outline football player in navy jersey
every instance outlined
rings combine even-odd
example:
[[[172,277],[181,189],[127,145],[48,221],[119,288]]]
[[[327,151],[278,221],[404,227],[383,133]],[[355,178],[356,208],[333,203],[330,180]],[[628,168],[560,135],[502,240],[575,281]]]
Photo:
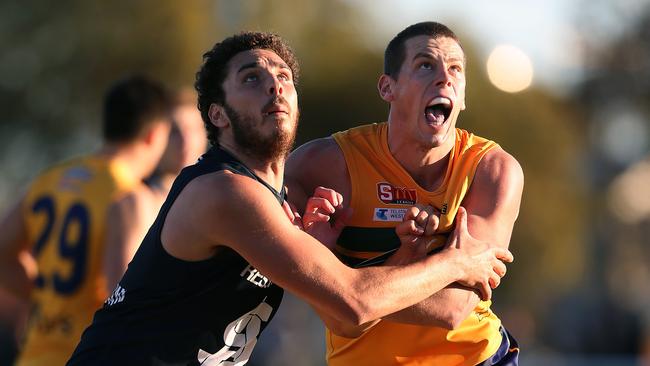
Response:
[[[260,333],[271,319],[280,303],[285,288],[320,310],[345,321],[361,324],[409,306],[456,281],[478,289],[487,297],[505,273],[504,261],[512,261],[512,255],[505,249],[482,249],[488,246],[468,235],[463,219],[445,247],[438,253],[406,265],[353,269],[340,262],[330,249],[299,228],[303,226],[320,238],[336,237],[345,222],[340,220],[331,226],[327,221],[341,203],[340,195],[328,189],[319,189],[306,211],[312,213],[302,221],[285,200],[284,175],[285,159],[292,146],[298,122],[298,100],[295,87],[298,79],[298,64],[290,48],[275,34],[248,32],[227,38],[206,53],[196,81],[199,105],[212,147],[197,164],[184,169],[174,183],[160,212],[112,295],[95,315],[93,322],[85,331],[68,365],[152,364],[179,365],[245,365]],[[434,221],[427,211],[413,207],[397,230],[406,250],[425,245]]]

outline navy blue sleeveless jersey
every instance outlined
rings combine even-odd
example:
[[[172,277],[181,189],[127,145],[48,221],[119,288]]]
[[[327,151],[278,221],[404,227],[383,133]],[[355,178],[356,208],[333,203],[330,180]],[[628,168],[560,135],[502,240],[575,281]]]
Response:
[[[162,248],[161,237],[162,227],[170,208],[184,187],[193,179],[204,174],[225,170],[255,179],[274,193],[281,204],[285,199],[284,189],[280,194],[259,178],[242,163],[222,149],[213,146],[195,165],[185,168],[177,178],[153,225],[148,232],[115,291],[95,314],[92,323],[85,331],[68,365],[244,365],[250,356],[259,335],[274,315],[282,299],[283,290],[250,265],[246,260],[233,250],[223,246],[212,258],[195,262],[184,261],[171,256]],[[218,220],[221,213],[216,212],[213,219]]]

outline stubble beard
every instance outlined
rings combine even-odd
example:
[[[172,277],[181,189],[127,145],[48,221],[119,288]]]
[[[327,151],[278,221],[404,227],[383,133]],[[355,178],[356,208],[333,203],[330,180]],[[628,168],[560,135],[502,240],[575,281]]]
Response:
[[[239,113],[233,108],[226,103],[224,107],[226,113],[231,122],[234,140],[238,147],[247,155],[260,160],[267,161],[284,160],[293,147],[295,140],[299,117],[297,112],[292,129],[288,130],[277,128],[273,129],[271,134],[265,136],[259,133],[253,118]]]

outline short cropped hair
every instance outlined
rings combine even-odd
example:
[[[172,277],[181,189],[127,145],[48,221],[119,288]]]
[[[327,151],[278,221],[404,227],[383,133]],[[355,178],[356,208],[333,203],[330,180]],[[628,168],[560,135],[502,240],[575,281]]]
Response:
[[[170,104],[170,97],[165,88],[160,84],[143,76],[131,76],[112,85],[107,92],[104,99],[103,122],[103,137],[106,142],[125,143],[133,142],[152,126],[155,122],[169,120]]]
[[[443,24],[435,22],[420,22],[412,25],[399,32],[389,43],[385,51],[384,58],[384,74],[391,76],[394,80],[398,78],[400,69],[406,56],[405,42],[409,39],[417,36],[424,35],[429,36],[433,38],[446,37],[453,39],[460,45],[462,45],[455,33]]]
[[[223,88],[223,83],[227,75],[228,62],[238,53],[255,49],[266,49],[274,52],[288,65],[292,72],[294,85],[298,85],[299,73],[299,64],[292,50],[280,36],[274,34],[261,32],[244,32],[225,39],[221,42],[215,44],[213,48],[203,55],[203,64],[196,75],[195,89],[198,93],[198,107],[207,130],[208,139],[212,145],[218,145],[219,129],[211,123],[208,113],[211,104],[215,103],[221,105],[225,105],[225,92]]]

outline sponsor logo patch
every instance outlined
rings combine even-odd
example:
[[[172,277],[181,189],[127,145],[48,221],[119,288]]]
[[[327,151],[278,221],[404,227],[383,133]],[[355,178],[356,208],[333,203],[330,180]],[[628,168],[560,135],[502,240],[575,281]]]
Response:
[[[262,275],[259,271],[249,264],[243,270],[240,274],[240,276],[255,285],[262,288],[266,288],[271,287],[272,283],[266,276]]]
[[[380,201],[386,204],[402,204],[413,205],[417,202],[417,197],[416,190],[404,187],[396,187],[389,183],[381,182],[377,184],[377,191],[378,197]]]
[[[380,208],[374,208],[373,221],[397,222],[401,222],[403,219],[408,209]]]

